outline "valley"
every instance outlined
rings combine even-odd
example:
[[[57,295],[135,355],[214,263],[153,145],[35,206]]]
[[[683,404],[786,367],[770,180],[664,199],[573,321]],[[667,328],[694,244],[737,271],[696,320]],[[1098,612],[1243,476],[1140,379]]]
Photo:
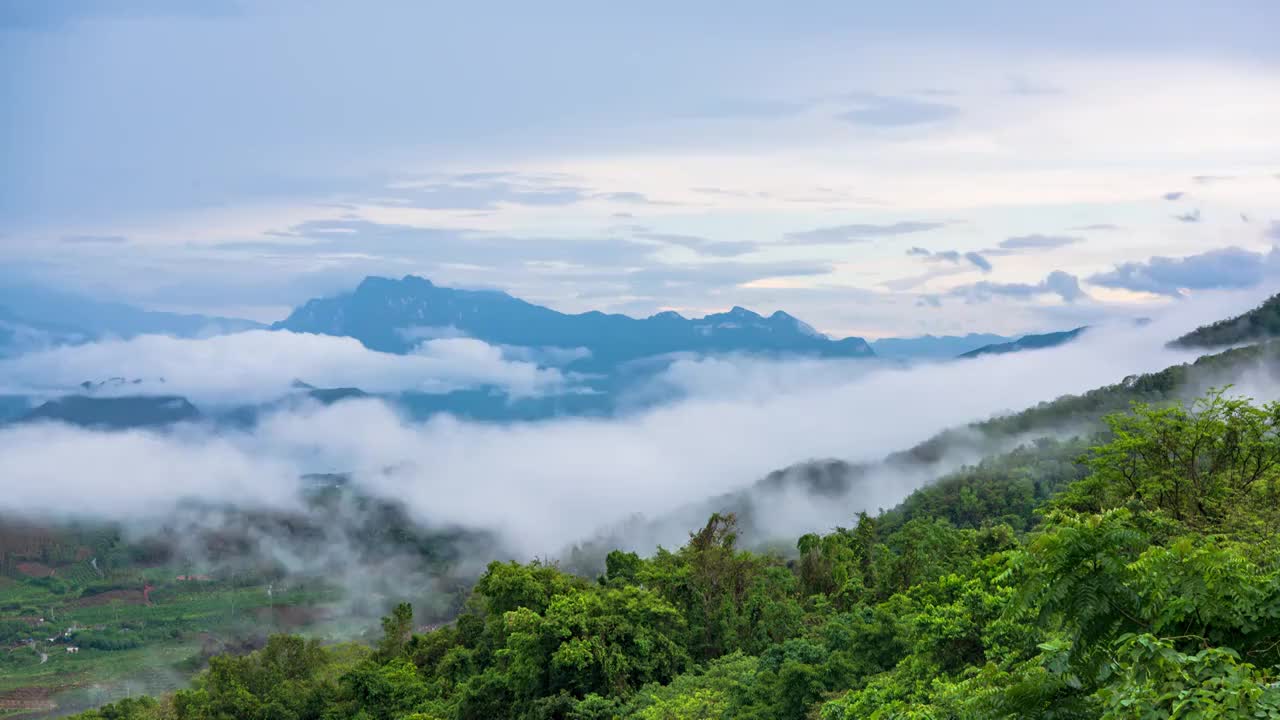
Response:
[[[1103,418],[1138,403],[1186,403],[1241,378],[1274,384],[1280,372],[1280,350],[1267,342],[1201,356],[1195,361],[945,432],[874,463],[813,461],[780,470],[739,491],[610,530],[563,549],[551,565],[487,564],[509,551],[481,531],[421,525],[398,504],[369,495],[346,474],[313,475],[300,479],[301,511],[279,512],[190,504],[166,518],[128,524],[10,517],[1,526],[0,622],[5,649],[0,695],[7,718],[62,715],[139,695],[168,697],[205,672],[211,658],[261,653],[271,637],[297,634],[323,642],[328,663],[363,663],[360,645],[375,640],[374,620],[404,598],[413,600],[412,633],[455,633],[497,572],[532,572],[546,582],[576,584],[575,575],[624,588],[621,562],[630,556],[654,573],[667,558],[690,557],[695,544],[647,559],[616,549],[672,536],[671,526],[692,530],[711,517],[707,549],[739,547],[758,572],[796,572],[802,583],[817,582],[813,542],[829,543],[871,527],[887,546],[880,598],[922,581],[895,576],[894,564],[907,561],[898,545],[927,524],[979,538],[999,528],[1015,537],[1043,532],[1043,509],[1091,477],[1081,459],[1108,436]],[[797,543],[770,524],[771,515],[798,498],[807,506],[849,507],[830,516],[853,519],[855,527],[829,536],[806,535]],[[927,478],[915,492],[900,491],[900,502],[875,514],[860,499],[877,476]],[[759,651],[795,631],[778,628],[778,640],[733,641]],[[712,659],[724,649],[688,650]],[[821,590],[835,601],[838,586]]]

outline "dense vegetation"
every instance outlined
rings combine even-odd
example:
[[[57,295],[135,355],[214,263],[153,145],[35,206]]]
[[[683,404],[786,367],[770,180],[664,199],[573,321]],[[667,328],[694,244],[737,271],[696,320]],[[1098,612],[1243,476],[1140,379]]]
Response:
[[[1270,298],[1261,305],[1237,317],[1222,320],[1199,328],[1173,341],[1172,345],[1190,348],[1217,347],[1260,340],[1280,336],[1280,294]]]
[[[799,538],[793,559],[740,550],[733,516],[713,516],[682,548],[645,558],[615,550],[600,578],[586,580],[544,563],[492,563],[455,621],[432,630],[415,629],[409,604],[385,618],[377,647],[325,646],[293,636],[276,636],[259,653],[217,657],[192,688],[160,699],[135,699],[88,713],[83,718],[360,718],[396,720],[526,718],[681,720],[699,718],[1280,718],[1280,539],[1280,404],[1261,405],[1214,393],[1190,406],[1142,406],[1108,417],[1108,433],[1074,463],[1079,446],[1046,441],[946,479],[879,517],[857,516],[849,527]]]
[[[420,621],[455,617],[475,580],[476,572],[454,573],[460,556],[493,556],[484,533],[428,527],[414,521],[401,504],[356,493],[341,475],[305,476],[305,506],[287,511],[227,509],[190,503],[166,516],[164,525],[111,523],[0,515],[0,717],[33,717],[29,713],[84,710],[130,694],[167,692],[185,686],[211,656],[224,652],[244,653],[262,647],[272,632],[305,632],[310,636],[349,638],[373,631],[387,595],[414,597]]]

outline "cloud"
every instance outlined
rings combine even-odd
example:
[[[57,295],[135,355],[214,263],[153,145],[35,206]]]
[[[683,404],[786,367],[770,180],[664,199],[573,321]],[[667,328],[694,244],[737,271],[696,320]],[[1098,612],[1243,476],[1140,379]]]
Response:
[[[681,204],[676,202],[655,200],[643,193],[631,191],[618,191],[616,192],[610,192],[596,193],[591,197],[622,203],[646,205],[659,205],[663,206],[676,205]]]
[[[135,518],[167,514],[185,500],[201,500],[213,503],[231,502],[243,507],[291,507],[297,503],[298,462],[278,454],[248,452],[241,438],[222,438],[208,432],[178,432],[166,434],[139,432],[94,432],[57,424],[0,426],[0,453],[6,460],[6,472],[12,479],[0,500],[0,512],[67,513],[96,518]]]
[[[570,347],[541,346],[535,347],[513,346],[501,346],[503,358],[544,366],[558,367],[591,357],[592,353],[587,347]]]
[[[990,262],[980,254],[976,252],[964,252],[964,258],[969,262],[977,267],[985,273],[992,271],[992,266]]]
[[[784,277],[809,277],[829,274],[833,269],[833,264],[826,262],[792,261],[759,262],[718,261],[678,265],[672,264],[657,265],[610,274],[599,278],[603,280],[617,279],[624,281],[629,289],[643,293],[660,295],[679,286],[685,286],[703,289],[734,286],[766,279]]]
[[[1187,194],[1183,191],[1174,191],[1165,193],[1162,197],[1168,201],[1176,201],[1180,199]]]
[[[855,108],[839,114],[837,118],[854,125],[869,127],[897,127],[912,126],[936,123],[954,118],[959,115],[959,108],[950,105],[903,96],[890,96],[875,94],[854,94],[849,97],[855,104]]]
[[[761,118],[765,119],[785,117],[799,114],[809,107],[812,103],[760,98],[727,98],[715,101],[695,111],[695,117],[716,118]]]
[[[556,370],[542,367],[526,359],[514,359],[502,349],[475,339],[437,336],[422,342],[414,352],[404,356],[373,352],[351,338],[263,330],[217,336],[203,339],[186,339],[153,335],[51,348],[0,361],[3,392],[18,394],[58,394],[77,390],[82,382],[99,382],[116,376],[127,381],[119,387],[106,386],[104,393],[183,395],[199,403],[265,402],[291,393],[297,380],[319,387],[355,387],[376,393],[410,390],[428,393],[443,393],[464,388],[494,385],[517,397],[563,391],[566,379]]]
[[[1003,249],[1020,250],[1051,249],[1082,242],[1084,238],[1073,236],[1061,236],[1037,234],[1010,237],[1000,242],[999,247]]]
[[[1208,184],[1235,180],[1236,176],[1220,175],[1197,175],[1192,177],[1193,181],[1200,184]]]
[[[1269,228],[1266,232],[1267,237],[1274,241],[1280,242],[1280,221],[1272,221]]]
[[[86,245],[117,245],[129,242],[126,237],[118,235],[73,235],[71,236],[63,236],[60,241],[67,244]]]
[[[1119,225],[1107,223],[1099,223],[1089,225],[1075,226],[1067,229],[1073,231],[1080,231],[1084,232],[1095,231],[1114,231],[1123,229]]]
[[[643,193],[632,191],[603,191],[585,186],[570,176],[558,173],[543,174],[507,171],[486,171],[434,176],[388,183],[371,192],[339,194],[338,206],[354,208],[360,205],[440,210],[496,211],[504,206],[561,207],[574,205],[593,199],[632,205],[671,205],[677,203],[655,200]]]
[[[628,267],[648,260],[655,250],[653,246],[622,237],[571,238],[547,237],[520,237],[484,232],[375,222],[355,215],[343,218],[305,221],[270,234],[275,240],[222,244],[218,249],[225,251],[255,251],[310,256],[326,252],[343,253],[353,252],[414,258],[417,262],[466,264],[494,267],[521,268],[535,262],[556,262],[606,267]]]
[[[750,253],[758,249],[759,245],[748,241],[716,241],[706,238],[692,235],[656,232],[645,230],[634,233],[634,237],[655,241],[687,248],[700,254],[718,257],[733,257]]]
[[[967,269],[959,265],[957,261],[951,261],[942,266],[932,268],[928,271],[918,275],[888,279],[879,284],[883,287],[894,292],[908,291],[937,278],[964,273]],[[939,255],[948,256],[954,254],[959,255],[953,251],[945,251]],[[925,260],[936,260],[931,257]]]
[[[947,262],[955,264],[966,262],[976,267],[985,273],[992,271],[992,264],[979,252],[961,252],[953,250],[941,251],[933,253],[923,248],[914,247],[907,251],[908,256],[923,256],[927,261],[940,262]]]
[[[752,245],[738,241],[715,241],[697,236],[655,232],[646,226],[626,225],[594,237],[521,237],[496,233],[381,223],[354,216],[330,220],[313,220],[299,223],[260,241],[219,245],[210,252],[240,258],[240,262],[256,268],[272,263],[289,262],[311,267],[317,258],[327,259],[343,282],[325,284],[319,292],[333,292],[359,281],[363,275],[388,273],[388,266],[422,274],[442,284],[466,287],[500,287],[537,303],[544,300],[526,287],[545,291],[552,286],[562,309],[650,312],[681,303],[704,307],[729,288],[768,278],[826,275],[833,269],[829,261],[786,260],[753,262],[729,259],[750,252]],[[662,253],[666,244],[685,245],[704,256],[693,262],[664,260]],[[566,297],[576,302],[592,300],[591,306],[564,307]],[[317,293],[290,300],[295,304]],[[174,292],[189,292],[183,286]]]
[[[985,281],[952,289],[948,294],[953,296],[962,297],[972,302],[986,302],[997,296],[1019,299],[1031,299],[1046,295],[1056,295],[1066,302],[1071,303],[1088,297],[1082,289],[1076,276],[1056,269],[1049,274],[1038,284],[1018,283],[997,283]]]
[[[1184,290],[1238,289],[1252,287],[1260,283],[1275,270],[1277,259],[1274,251],[1268,254],[1256,253],[1237,247],[1229,247],[1189,256],[1179,257],[1152,256],[1147,262],[1129,262],[1118,265],[1112,270],[1091,276],[1088,282],[1101,286],[1178,297],[1182,296]]]
[[[1201,212],[1198,208],[1185,213],[1172,216],[1181,222],[1188,223],[1199,223],[1201,220]]]
[[[548,206],[565,206],[581,202],[590,195],[589,189],[578,186],[565,184],[563,177],[504,172],[461,173],[436,179],[400,181],[378,190],[375,198],[348,198],[352,201],[367,202],[371,204],[439,210],[493,210],[505,205]]]
[[[1045,289],[1058,295],[1065,301],[1069,303],[1087,297],[1080,287],[1078,277],[1062,271],[1052,271],[1041,284]]]
[[[1008,78],[1007,92],[1012,95],[1021,96],[1034,96],[1057,95],[1062,94],[1062,88],[1034,81],[1024,76],[1015,75]]]
[[[947,223],[918,221],[900,221],[889,224],[853,224],[825,227],[804,231],[792,232],[784,235],[784,240],[790,244],[800,245],[815,244],[840,244],[865,242],[875,239],[929,231],[943,227]]]
[[[1108,334],[1104,327],[1068,347],[918,368],[817,361],[773,362],[728,358],[678,361],[661,381],[684,389],[686,399],[622,417],[561,419],[504,425],[464,422],[446,417],[410,424],[382,402],[362,400],[281,412],[264,418],[253,431],[204,434],[194,427],[167,434],[143,432],[103,433],[52,426],[0,428],[0,455],[5,458],[6,493],[0,494],[0,509],[132,517],[146,513],[161,514],[185,497],[232,501],[243,507],[288,503],[299,473],[349,470],[358,485],[377,496],[403,501],[416,519],[433,525],[492,529],[523,557],[554,555],[567,545],[636,515],[658,519],[706,498],[748,487],[770,470],[815,457],[875,462],[892,449],[906,448],[946,428],[1066,393],[1078,393],[1131,374],[1159,369],[1191,356],[1163,348],[1165,340],[1196,321],[1188,316],[1174,329],[1163,325]],[[909,477],[895,474],[859,487],[839,502],[824,499],[769,513],[770,527],[788,536],[845,522],[857,511],[891,506],[932,476]],[[682,523],[656,542],[678,543],[690,528]]]

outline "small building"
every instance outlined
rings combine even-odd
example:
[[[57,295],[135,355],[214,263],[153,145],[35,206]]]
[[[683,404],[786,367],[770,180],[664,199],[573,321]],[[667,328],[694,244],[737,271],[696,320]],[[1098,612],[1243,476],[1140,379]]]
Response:
[[[80,651],[78,646],[70,646],[66,648],[66,653],[71,654],[76,654]]]

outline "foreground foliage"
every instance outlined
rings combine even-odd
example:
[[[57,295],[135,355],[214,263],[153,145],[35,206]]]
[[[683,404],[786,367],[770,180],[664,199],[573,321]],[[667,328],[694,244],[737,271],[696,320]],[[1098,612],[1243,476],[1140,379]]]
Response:
[[[86,714],[83,718],[464,720],[500,718],[594,720],[941,718],[1280,718],[1280,509],[1280,409],[1214,393],[1189,407],[1138,407],[1108,418],[1109,433],[1076,464],[1081,445],[1044,441],[945,479],[880,517],[860,515],[847,528],[801,537],[791,559],[741,550],[732,516],[713,516],[682,548],[645,558],[618,550],[609,554],[604,575],[590,582],[543,563],[492,563],[454,623],[416,633],[411,606],[403,605],[383,621],[383,637],[376,647],[322,647],[298,637],[276,636],[265,649],[244,657],[218,657],[192,688],[161,699],[135,699]]]

